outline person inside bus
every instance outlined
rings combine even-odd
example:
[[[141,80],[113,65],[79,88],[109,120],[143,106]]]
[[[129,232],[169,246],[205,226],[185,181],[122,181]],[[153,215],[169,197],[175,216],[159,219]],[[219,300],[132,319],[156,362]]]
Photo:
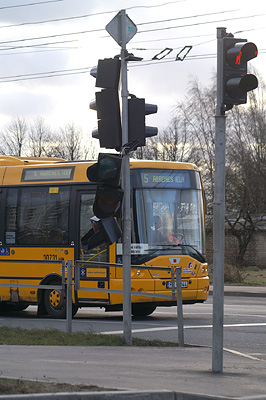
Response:
[[[162,221],[160,216],[158,215],[154,215],[153,217],[151,229],[152,231],[151,239],[152,237],[152,244],[162,244],[163,240],[163,236],[160,230],[160,229],[162,226]]]

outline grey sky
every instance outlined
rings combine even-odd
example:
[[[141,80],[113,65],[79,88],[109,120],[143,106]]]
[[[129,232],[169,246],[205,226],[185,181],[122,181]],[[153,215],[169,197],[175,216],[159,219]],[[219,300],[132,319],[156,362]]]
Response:
[[[106,0],[64,0],[55,2],[42,0],[0,0],[0,126],[6,124],[14,115],[30,120],[37,116],[42,116],[52,127],[63,126],[70,121],[80,126],[89,134],[91,130],[96,124],[96,113],[89,110],[89,102],[94,98],[95,82],[88,70],[97,63],[98,58],[112,57],[120,53],[120,48],[105,30],[106,24],[122,9],[126,9],[128,15],[138,27],[138,33],[128,44],[128,51],[143,58],[142,63],[130,63],[128,78],[129,91],[139,97],[144,97],[147,101],[158,105],[158,115],[147,117],[148,125],[157,125],[161,128],[167,125],[171,117],[171,112],[177,101],[183,99],[191,79],[196,77],[202,85],[208,85],[216,67],[216,27],[225,26],[228,32],[242,32],[234,35],[253,41],[259,48],[259,57],[251,63],[265,77],[265,48],[264,39],[266,27],[266,4],[260,0],[249,1],[237,0],[233,2],[226,0],[220,3],[212,1],[185,0],[181,1],[153,0],[114,0],[110,2]],[[184,61],[173,61],[182,48],[189,45],[193,47]],[[152,61],[152,57],[166,48],[174,49],[164,59]],[[54,77],[33,79],[36,74],[47,73]],[[61,21],[40,23],[41,21],[66,19]],[[25,5],[43,1],[43,4]],[[60,76],[55,71],[68,75]],[[5,7],[24,5],[24,7]]]

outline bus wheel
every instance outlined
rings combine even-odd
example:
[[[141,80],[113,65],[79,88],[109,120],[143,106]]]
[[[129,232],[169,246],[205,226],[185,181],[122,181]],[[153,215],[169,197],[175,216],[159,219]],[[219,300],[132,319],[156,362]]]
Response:
[[[147,316],[151,314],[155,311],[156,307],[156,305],[150,304],[152,305],[147,305],[140,303],[134,303],[136,304],[132,304],[132,312],[133,316]]]
[[[61,289],[45,289],[44,292],[44,305],[48,314],[52,317],[60,319],[62,319],[66,317],[66,300],[65,293],[66,292]],[[51,281],[53,282],[48,282],[49,285],[60,285],[60,281]]]
[[[45,290],[44,291],[44,305],[47,312],[51,317],[59,319],[63,319],[66,318],[66,300],[65,291],[61,289],[47,289]],[[77,313],[78,309],[78,307],[74,304],[72,304],[72,317]],[[59,281],[51,281],[53,282],[48,282],[49,285],[59,285],[62,283]]]

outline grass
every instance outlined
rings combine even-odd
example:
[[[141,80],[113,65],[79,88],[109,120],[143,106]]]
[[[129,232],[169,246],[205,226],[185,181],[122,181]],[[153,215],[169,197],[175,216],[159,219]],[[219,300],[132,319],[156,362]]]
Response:
[[[246,286],[266,286],[266,269],[262,269],[257,267],[250,267],[248,268],[242,267],[241,270],[243,272],[244,278],[242,284]]]
[[[88,333],[78,332],[70,334],[53,329],[48,330],[34,329],[27,330],[27,329],[18,328],[0,327],[0,345],[45,345],[68,346],[126,346],[123,336],[115,335],[104,335],[93,333]],[[132,346],[169,347],[177,346],[177,343],[161,341],[162,340],[147,340],[139,338],[132,338]]]
[[[92,385],[75,385],[64,383],[38,382],[40,381],[29,381],[18,379],[10,379],[0,378],[0,395],[5,394],[9,395],[14,394],[47,393],[70,392],[79,392],[90,391],[97,392],[105,390],[112,390],[110,389],[100,388],[96,386]]]

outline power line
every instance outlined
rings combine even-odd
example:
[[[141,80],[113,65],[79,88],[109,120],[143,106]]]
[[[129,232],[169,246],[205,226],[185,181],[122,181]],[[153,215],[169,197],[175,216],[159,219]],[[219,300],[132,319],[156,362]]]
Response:
[[[265,16],[266,14],[259,14],[255,15],[245,16],[239,17],[229,18],[218,20],[208,21],[202,22],[198,22],[190,24],[175,26],[160,28],[149,29],[140,31],[137,32],[139,33],[143,33],[159,31],[166,30],[182,28],[209,24],[218,23],[226,21],[230,21],[242,19],[246,19],[258,17]]]
[[[159,31],[174,29],[180,28],[184,28],[194,26],[204,25],[208,24],[234,20],[251,18],[263,16],[266,14],[257,14],[257,15],[229,18],[225,19],[208,21],[204,22],[198,22],[190,24],[175,26],[166,27],[160,28],[156,28],[139,31],[137,33],[145,33]],[[38,37],[26,38],[15,40],[0,42],[0,44],[4,44],[21,42],[31,40],[38,40],[65,36],[76,35],[105,31],[105,29],[99,28],[101,29],[96,29],[74,32],[58,34],[51,35]],[[183,17],[179,18],[175,18],[175,20],[181,19],[192,18],[190,17]],[[141,23],[144,24],[151,24],[154,22],[149,22],[147,23]],[[108,35],[101,37],[104,38],[109,37]],[[64,1],[62,0],[52,0],[55,1]],[[161,21],[157,21],[153,23],[158,23]],[[193,16],[194,19],[197,16]],[[165,22],[163,19],[161,22]]]
[[[0,7],[0,10],[14,8],[24,7],[31,6],[39,5],[43,4],[59,2],[63,1],[65,0],[48,0],[41,2],[37,2],[25,4],[13,5]]]
[[[0,46],[2,44],[14,43],[26,41],[33,40],[49,39],[50,38],[60,37],[74,35],[97,32],[105,30],[103,29],[96,29],[92,30],[88,30],[76,32],[59,34],[45,36],[29,38],[25,38],[17,40],[6,41],[0,42]]]
[[[52,19],[45,20],[41,21],[25,22],[17,24],[13,24],[0,26],[0,29],[5,28],[15,27],[28,25],[32,25],[48,23],[55,22],[65,21],[79,19],[101,15],[113,13],[116,13],[121,10],[112,10],[108,11],[105,11],[77,16],[68,17]],[[161,4],[156,5],[144,6],[133,6],[126,9],[130,9],[143,8],[152,8],[159,7],[175,3],[183,2],[187,0],[178,0],[176,1],[172,1]],[[53,0],[56,1],[65,1],[63,0]]]
[[[25,80],[40,79],[61,76],[79,74],[88,73],[92,67],[82,67],[84,68],[79,68],[62,70],[58,70],[45,72],[35,73],[17,75],[0,77],[0,83],[4,83],[20,81]]]
[[[180,40],[193,38],[197,37],[196,38],[209,36],[213,36],[216,34],[203,34],[201,35],[196,35],[186,36],[182,36],[167,38],[149,39],[145,40],[135,41],[132,40],[131,44],[144,43],[149,42],[147,43],[154,42],[163,41],[168,40],[166,41],[176,40]]]
[[[46,52],[61,51],[65,51],[74,49],[78,49],[78,47],[58,47],[56,48],[49,48],[43,49],[39,48],[36,50],[28,51],[18,52],[14,52],[10,53],[0,54],[0,57],[6,56],[30,54],[35,53],[33,54]]]
[[[33,45],[25,45],[21,46],[7,47],[1,48],[0,46],[0,51],[5,51],[19,49],[36,47],[40,48],[39,47],[51,45],[57,44],[61,44],[68,43],[77,42],[77,40],[69,40],[65,41],[61,41],[55,42],[44,43]]]
[[[226,13],[239,11],[239,9],[234,9],[236,10],[228,10],[216,12],[209,13],[199,14],[188,16],[183,17],[171,18],[163,20],[153,21],[148,22],[138,23],[138,26],[142,25],[153,24],[168,22],[179,20],[181,20],[195,18],[209,16]]]
[[[129,7],[126,9],[129,10],[139,8],[154,8],[163,6],[175,3],[178,3],[186,1],[187,0],[178,0],[176,1],[172,1],[160,4],[154,5],[144,6],[146,5],[142,6],[141,5]]]
[[[96,13],[80,15],[81,16],[76,16],[60,18],[45,20],[41,21],[25,22],[17,24],[6,25],[0,26],[0,30],[2,28],[7,28],[23,26],[28,25],[35,25],[47,23],[56,22],[67,21],[71,20],[80,19],[86,18],[94,16],[106,14],[113,13],[113,11],[108,11],[106,12]],[[59,0],[62,1],[64,0]]]
[[[80,68],[59,70],[43,72],[26,74],[17,75],[0,77],[0,83],[4,83],[37,79],[41,79],[55,77],[73,75],[88,73],[92,67],[82,67]],[[129,64],[129,68],[131,68],[162,64],[166,64],[176,62],[176,59],[172,57],[168,59],[153,61],[152,60],[148,61],[143,61],[139,63],[135,63]],[[201,54],[191,55],[186,57],[186,61],[193,61],[209,59],[213,59],[217,57],[216,53],[209,53],[205,54]],[[266,49],[260,49],[260,54],[266,53]]]

